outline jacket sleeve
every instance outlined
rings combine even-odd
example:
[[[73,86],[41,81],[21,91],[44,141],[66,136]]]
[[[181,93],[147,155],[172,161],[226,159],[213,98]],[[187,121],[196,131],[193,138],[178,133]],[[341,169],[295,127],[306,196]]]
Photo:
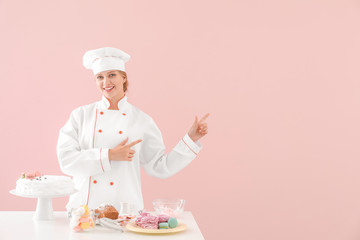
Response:
[[[143,139],[142,145],[139,156],[141,164],[145,171],[151,176],[162,178],[167,178],[175,174],[180,171],[190,163],[197,155],[202,148],[202,144],[198,141],[194,143],[187,133],[185,135],[169,153],[165,154],[165,147],[161,132],[152,118],[150,122],[145,129],[145,133]]]
[[[109,148],[103,148],[81,149],[79,142],[79,127],[82,125],[75,111],[72,111],[69,119],[64,126],[60,129],[59,134],[57,145],[57,155],[61,170],[65,174],[72,176],[90,176],[102,173],[111,170],[111,167],[108,155]]]

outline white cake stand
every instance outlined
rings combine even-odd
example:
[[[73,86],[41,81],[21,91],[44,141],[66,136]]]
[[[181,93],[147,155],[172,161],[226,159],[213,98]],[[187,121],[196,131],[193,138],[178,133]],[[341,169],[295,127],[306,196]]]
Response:
[[[71,195],[77,192],[79,190],[74,189],[74,190],[75,191],[64,194],[54,195],[31,195],[21,194],[17,193],[15,189],[11,190],[10,189],[10,193],[17,196],[29,198],[38,198],[36,210],[35,214],[33,218],[35,220],[50,220],[54,219],[53,209],[52,204],[52,198],[63,197]]]

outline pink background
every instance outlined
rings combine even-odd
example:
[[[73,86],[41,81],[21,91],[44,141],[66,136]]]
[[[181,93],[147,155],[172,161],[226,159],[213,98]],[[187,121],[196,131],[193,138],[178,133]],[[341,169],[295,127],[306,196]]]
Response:
[[[146,208],[152,210],[151,199],[158,197],[179,197],[187,200],[186,210],[192,211],[203,234],[206,239],[288,240],[318,239],[337,240],[360,239],[360,123],[360,69],[360,2],[354,0],[322,1],[318,0],[276,1],[195,1],[191,0],[173,1],[162,0],[142,1],[58,1],[19,1],[1,0],[0,5],[1,45],[1,146],[0,157],[2,162],[1,187],[1,210],[35,210],[36,200],[17,197],[9,194],[21,172],[39,170],[47,174],[61,174],[56,155],[56,146],[59,130],[65,123],[74,108],[97,101],[102,97],[95,86],[91,72],[82,66],[82,57],[86,50],[108,46],[117,47],[129,53],[132,58],[127,64],[130,85],[127,95],[130,102],[153,117],[162,131],[169,152],[189,129],[196,115],[201,116],[209,112],[209,134],[199,141],[205,146],[196,159],[180,173],[166,180],[155,179],[142,172],[143,191]],[[53,200],[54,210],[65,210],[66,197]]]

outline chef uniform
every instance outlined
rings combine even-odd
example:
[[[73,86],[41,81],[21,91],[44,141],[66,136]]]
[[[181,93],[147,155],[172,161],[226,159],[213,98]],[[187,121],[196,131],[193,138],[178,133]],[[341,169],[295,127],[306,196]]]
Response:
[[[187,133],[169,153],[165,153],[165,148],[160,130],[151,117],[127,101],[127,96],[125,95],[118,101],[118,110],[109,110],[110,103],[104,95],[101,100],[94,103],[79,107],[72,111],[69,119],[59,132],[57,147],[57,154],[61,169],[63,173],[72,176],[76,187],[79,191],[71,196],[66,207],[68,211],[86,204],[93,209],[104,203],[112,204],[119,211],[121,202],[132,203],[136,212],[144,208],[141,186],[140,165],[149,175],[160,178],[167,178],[177,173],[190,163],[197,155],[202,148],[201,142],[193,142]],[[125,63],[131,56],[119,49],[107,47],[86,52],[83,58],[83,63],[86,68],[92,69],[95,75],[100,72],[110,70],[120,70],[125,71]],[[128,138],[127,144],[139,139],[144,140],[130,148],[136,151],[132,161],[109,161],[109,150]]]

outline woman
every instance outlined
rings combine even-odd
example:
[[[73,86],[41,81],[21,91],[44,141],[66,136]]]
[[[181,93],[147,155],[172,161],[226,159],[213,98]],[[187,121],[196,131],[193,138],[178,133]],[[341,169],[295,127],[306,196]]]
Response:
[[[206,120],[209,114],[205,115],[199,122],[196,116],[195,121],[189,131],[169,153],[165,154],[165,148],[160,130],[152,118],[128,102],[125,94],[128,84],[127,75],[125,71],[125,63],[131,58],[128,54],[116,48],[105,47],[86,52],[83,58],[83,63],[86,68],[93,70],[97,87],[103,95],[100,101],[77,108],[71,112],[69,121],[60,129],[57,147],[57,154],[61,169],[63,173],[72,176],[76,187],[79,191],[71,196],[66,207],[68,212],[85,204],[92,208],[96,208],[103,203],[109,203],[119,210],[121,202],[133,203],[135,212],[144,208],[141,190],[140,164],[150,176],[162,178],[167,178],[180,171],[194,159],[203,146],[197,141],[208,133]]]

